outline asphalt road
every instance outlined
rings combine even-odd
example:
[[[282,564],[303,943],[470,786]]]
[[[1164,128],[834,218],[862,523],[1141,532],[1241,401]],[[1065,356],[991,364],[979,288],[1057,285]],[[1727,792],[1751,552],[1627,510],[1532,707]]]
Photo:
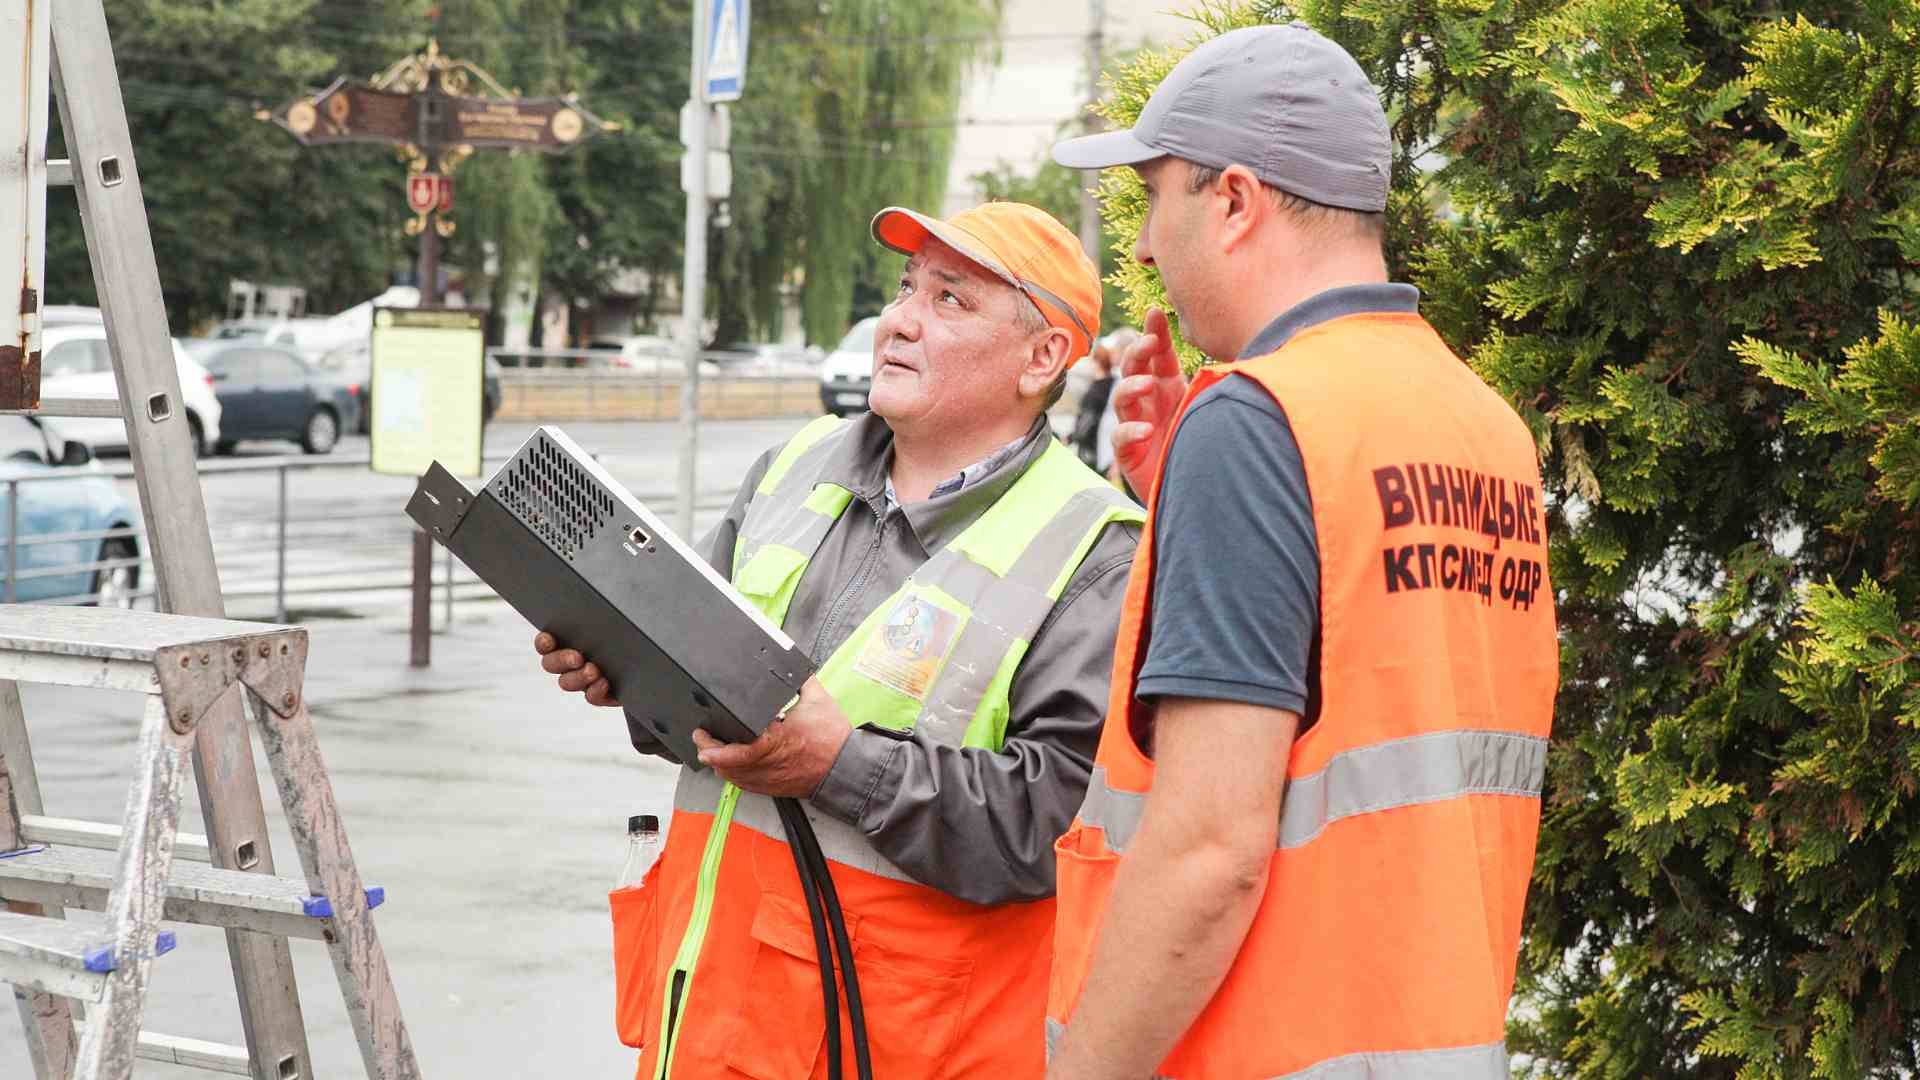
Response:
[[[632,752],[620,714],[560,693],[536,666],[527,625],[499,602],[466,604],[451,631],[436,637],[435,665],[425,672],[408,669],[403,618],[313,621],[307,694],[343,820],[364,880],[389,892],[375,919],[425,1077],[495,1080],[631,1077],[636,1057],[613,1035],[610,933],[605,897],[625,857],[624,818],[635,813],[670,814],[673,768]],[[120,820],[140,707],[130,695],[24,685],[24,705],[49,814],[106,822]],[[179,948],[156,961],[144,1029],[231,1044],[244,1041],[222,931],[177,925]],[[315,1067],[311,1077],[332,1080],[365,1076],[329,958],[318,941],[293,941],[292,954]],[[277,870],[297,878],[300,868],[262,754],[255,752]],[[0,1006],[0,1077],[27,1077],[31,1071],[16,1009]],[[209,1073],[141,1061],[134,1074],[143,1080],[197,1080]],[[184,831],[205,832],[190,779],[181,818]]]
[[[503,603],[466,593],[435,640],[432,669],[408,669],[404,592],[339,591],[297,596],[295,615],[313,634],[307,693],[344,820],[364,879],[389,891],[377,922],[425,1076],[486,1079],[630,1077],[635,1057],[612,1034],[610,935],[604,896],[625,856],[624,820],[631,813],[670,814],[673,768],[633,753],[619,711],[593,708],[555,689],[531,652],[531,629]],[[301,587],[403,574],[410,526],[401,513],[411,480],[323,466],[289,472],[291,578]],[[107,822],[119,820],[133,754],[138,705],[130,696],[25,685],[25,707],[49,814]],[[145,1029],[233,1044],[244,1041],[221,931],[181,925],[178,950],[157,961]],[[272,571],[277,472],[208,475],[203,482],[223,576],[235,617],[270,615],[272,598],[243,594]],[[656,507],[670,510],[678,440],[675,424],[570,424],[566,427],[628,487]],[[291,945],[318,1078],[364,1076],[329,958],[318,942]],[[753,458],[806,422],[797,420],[709,423],[700,451],[701,489],[713,492],[698,527],[706,529]],[[256,753],[277,868],[295,876],[299,867],[263,755]],[[0,1077],[26,1076],[30,1068],[16,1010],[0,1007]],[[489,432],[487,453],[506,456],[525,439],[530,425],[498,425]],[[142,1061],[134,1073],[144,1080],[189,1080],[207,1073]],[[234,461],[265,463],[281,455],[276,444],[247,444]],[[183,800],[182,829],[205,832],[191,784]],[[364,453],[364,442],[348,441],[338,454]]]

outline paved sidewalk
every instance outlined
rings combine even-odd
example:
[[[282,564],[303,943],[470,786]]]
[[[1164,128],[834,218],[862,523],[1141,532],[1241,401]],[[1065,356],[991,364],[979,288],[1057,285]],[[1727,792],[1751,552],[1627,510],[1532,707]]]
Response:
[[[631,751],[620,714],[562,695],[539,669],[531,649],[532,630],[504,603],[461,604],[451,631],[436,636],[431,670],[408,670],[406,622],[395,615],[313,622],[308,696],[362,876],[389,891],[377,921],[426,1077],[472,1079],[630,1077],[635,1056],[614,1039],[606,891],[624,859],[626,815],[669,812],[674,768]],[[28,721],[50,814],[118,822],[133,751],[138,704],[126,695],[23,686]],[[157,963],[147,1029],[238,1044],[243,1041],[221,931],[179,926],[180,948]],[[327,955],[318,942],[295,941],[293,953],[319,1079],[364,1076]],[[298,861],[283,825],[264,758],[256,753],[279,872],[298,877]],[[16,1010],[0,1007],[0,1076],[25,1076],[30,1069]],[[207,1073],[142,1062],[135,1075],[153,1080],[196,1080]],[[188,792],[182,828],[202,832],[196,795]]]

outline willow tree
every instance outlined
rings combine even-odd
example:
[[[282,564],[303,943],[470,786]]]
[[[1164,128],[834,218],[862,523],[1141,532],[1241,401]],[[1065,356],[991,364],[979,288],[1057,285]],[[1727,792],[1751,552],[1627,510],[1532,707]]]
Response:
[[[311,310],[335,310],[381,291],[394,264],[405,260],[400,229],[407,215],[391,151],[369,146],[346,146],[311,152],[253,114],[260,106],[327,83],[336,73],[370,74],[417,42],[412,32],[425,24],[409,2],[378,3],[348,11],[312,0],[212,5],[186,0],[108,0],[105,8],[170,323],[182,335],[224,315],[230,278],[305,286]],[[72,188],[49,192],[47,272],[48,302],[90,304],[97,299]],[[58,109],[53,112],[49,154],[65,156]]]
[[[897,204],[938,211],[946,190],[964,74],[971,63],[990,55],[999,22],[998,0],[845,0],[824,6],[808,0],[770,0],[755,5],[747,94],[733,109],[734,190],[729,210],[733,226],[718,233],[721,336],[743,336],[749,327],[765,334],[776,327],[784,286],[799,285],[807,339],[830,345],[854,315],[856,291],[882,296],[881,267],[891,265],[875,252],[867,227],[880,207]]]
[[[1562,675],[1511,1038],[1522,1073],[1583,1078],[1913,1076],[1920,1060],[1920,580],[1920,5],[1911,0],[1826,3],[1789,0],[1472,0],[1412,5],[1386,0],[1303,0],[1295,9],[1255,3],[1204,8],[1200,33],[1299,16],[1349,47],[1385,94],[1397,144],[1388,256],[1395,275],[1418,284],[1435,327],[1528,422],[1543,454],[1562,640]],[[1181,51],[1145,54],[1110,75],[1109,117],[1126,125]],[[1145,205],[1128,171],[1103,179],[1110,236],[1128,243]],[[1119,273],[1135,314],[1162,296],[1153,273],[1134,265]]]

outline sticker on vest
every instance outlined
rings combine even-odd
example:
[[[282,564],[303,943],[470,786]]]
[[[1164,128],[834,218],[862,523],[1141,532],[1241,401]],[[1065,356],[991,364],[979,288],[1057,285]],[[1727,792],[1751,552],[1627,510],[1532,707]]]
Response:
[[[910,593],[896,602],[875,634],[868,639],[854,663],[854,671],[918,701],[922,700],[956,639],[962,617],[919,595]]]

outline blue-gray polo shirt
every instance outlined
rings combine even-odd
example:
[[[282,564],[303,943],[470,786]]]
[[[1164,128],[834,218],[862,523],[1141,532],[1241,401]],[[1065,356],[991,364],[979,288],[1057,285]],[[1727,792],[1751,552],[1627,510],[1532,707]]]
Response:
[[[1318,552],[1311,498],[1301,454],[1282,408],[1262,386],[1247,378],[1229,377],[1198,395],[1178,428],[1167,456],[1154,523],[1155,578],[1149,642],[1135,692],[1144,701],[1170,696],[1244,702],[1308,715],[1315,675],[1320,584]],[[1378,312],[1417,312],[1419,293],[1411,284],[1382,283],[1341,287],[1321,292],[1283,313],[1254,338],[1241,357],[1271,354],[1304,329],[1347,315]]]

